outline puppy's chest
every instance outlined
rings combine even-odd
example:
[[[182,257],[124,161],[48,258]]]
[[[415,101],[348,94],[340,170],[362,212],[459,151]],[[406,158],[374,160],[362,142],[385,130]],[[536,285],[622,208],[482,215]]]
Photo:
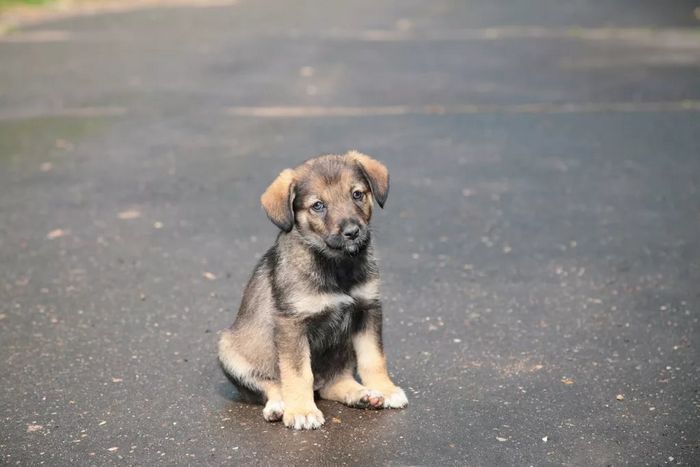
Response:
[[[292,292],[287,296],[288,309],[294,314],[302,318],[311,319],[318,321],[327,321],[334,323],[339,319],[338,315],[344,315],[351,310],[357,308],[365,308],[377,302],[379,298],[379,281],[375,279],[354,286],[348,290],[338,290],[326,291],[318,290],[311,292]]]
[[[301,301],[297,300],[294,307],[299,316],[305,319],[308,338],[313,351],[323,351],[349,341],[350,334],[362,317],[365,310],[378,302],[378,280],[373,280],[355,286],[344,292],[331,292],[310,294]]]
[[[307,336],[313,353],[326,350],[349,341],[349,337],[361,311],[353,304],[351,304],[327,310],[307,319],[306,322]]]

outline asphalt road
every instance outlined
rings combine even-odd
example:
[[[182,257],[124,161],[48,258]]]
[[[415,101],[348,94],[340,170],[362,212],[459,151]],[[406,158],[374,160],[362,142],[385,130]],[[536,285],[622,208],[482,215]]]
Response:
[[[243,0],[232,6],[146,10],[63,20],[19,31],[0,39],[0,461],[1,465],[218,464],[305,465],[696,465],[700,464],[700,40],[692,2],[587,1],[477,2],[429,1],[280,2]],[[214,358],[217,332],[231,323],[251,268],[277,232],[259,207],[258,196],[280,170],[315,155],[356,148],[383,160],[391,170],[392,190],[385,210],[374,219],[384,281],[386,345],[392,374],[410,397],[407,410],[369,412],[320,401],[328,423],[316,432],[295,432],[262,420],[260,407],[242,404]]]

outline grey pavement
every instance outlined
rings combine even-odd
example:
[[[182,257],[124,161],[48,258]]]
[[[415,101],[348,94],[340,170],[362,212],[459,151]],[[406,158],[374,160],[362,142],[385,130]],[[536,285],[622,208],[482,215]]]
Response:
[[[700,465],[700,35],[693,2],[623,1],[355,1],[351,2],[242,0],[236,5],[206,8],[164,8],[62,20],[18,31],[0,40],[0,465],[227,465]],[[391,170],[392,188],[386,208],[374,218],[384,284],[386,346],[392,375],[408,393],[410,406],[402,411],[362,411],[320,401],[328,423],[318,432],[295,432],[262,420],[260,407],[241,403],[216,363],[216,332],[232,322],[248,274],[277,233],[259,208],[259,195],[279,171],[311,156],[356,148],[382,159]]]

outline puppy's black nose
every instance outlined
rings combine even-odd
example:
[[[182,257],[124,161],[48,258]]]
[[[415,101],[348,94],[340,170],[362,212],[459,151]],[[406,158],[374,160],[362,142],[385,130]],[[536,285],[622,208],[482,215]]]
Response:
[[[356,239],[359,235],[360,229],[358,225],[353,223],[348,223],[348,224],[344,226],[342,232],[343,236],[347,239],[352,240]]]

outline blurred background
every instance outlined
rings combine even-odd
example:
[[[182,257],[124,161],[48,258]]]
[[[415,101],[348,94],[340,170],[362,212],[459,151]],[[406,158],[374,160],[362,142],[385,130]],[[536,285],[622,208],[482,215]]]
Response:
[[[73,0],[0,0],[0,451],[0,463],[8,465],[278,464],[425,465],[697,465],[700,461],[699,329],[700,285],[700,6],[697,1],[463,1]],[[409,395],[407,410],[368,412],[320,401],[327,423],[320,431],[299,434],[263,420],[260,407],[242,403],[216,364],[216,332],[231,324],[251,268],[277,235],[259,206],[259,196],[280,170],[322,153],[343,153],[351,147],[375,156],[390,168],[393,191],[374,221],[383,277],[386,350],[392,375]]]

